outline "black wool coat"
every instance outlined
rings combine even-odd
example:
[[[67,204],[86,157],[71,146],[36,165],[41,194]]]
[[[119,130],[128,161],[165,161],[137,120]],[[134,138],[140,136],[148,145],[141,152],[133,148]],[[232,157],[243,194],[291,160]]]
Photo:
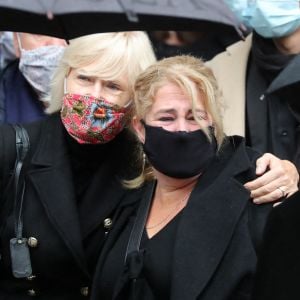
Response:
[[[126,191],[120,183],[131,167],[131,158],[136,146],[135,138],[125,129],[112,141],[105,146],[110,148],[105,158],[91,179],[89,187],[81,200],[77,202],[70,156],[66,142],[66,132],[61,122],[59,114],[55,114],[42,121],[25,125],[30,137],[31,148],[24,166],[24,176],[26,184],[23,212],[24,238],[34,237],[37,242],[30,250],[33,277],[21,279],[12,277],[9,244],[10,239],[15,236],[14,231],[13,202],[13,186],[9,175],[13,168],[15,157],[15,133],[11,126],[7,125],[0,127],[0,252],[0,299],[10,300],[14,299],[19,300],[31,299],[31,295],[39,295],[39,299],[58,299],[65,300],[88,299],[93,270],[110,224],[110,219],[114,211],[125,195]]]
[[[222,148],[216,161],[200,178],[192,193],[188,203],[181,216],[176,234],[174,250],[170,255],[173,259],[171,282],[170,300],[249,300],[251,295],[254,275],[256,269],[257,253],[261,240],[266,218],[271,208],[271,205],[256,205],[251,201],[249,192],[242,185],[255,177],[255,162],[258,154],[245,147],[244,140],[239,137],[231,137],[226,145]],[[92,300],[104,299],[101,295],[102,284],[105,280],[106,274],[102,274],[103,266],[111,249],[120,235],[130,217],[134,215],[143,194],[138,190],[139,198],[130,195],[122,203],[116,216],[117,220],[109,234],[96,268],[93,287]],[[201,191],[201,182],[210,180],[205,189]],[[127,245],[123,245],[121,250],[125,258],[125,250]],[[139,300],[149,299],[145,296],[139,296]],[[124,268],[123,264],[120,269]]]
[[[273,209],[267,221],[264,238],[258,263],[257,274],[255,281],[253,300],[292,300],[300,299],[300,291],[299,287],[300,273],[300,193],[297,192],[282,204]]]

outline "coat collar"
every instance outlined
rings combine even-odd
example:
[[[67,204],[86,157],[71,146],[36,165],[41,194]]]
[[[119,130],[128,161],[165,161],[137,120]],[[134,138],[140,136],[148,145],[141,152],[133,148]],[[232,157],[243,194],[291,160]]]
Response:
[[[289,63],[279,74],[273,81],[267,90],[268,94],[272,93],[280,89],[293,84],[298,83],[300,82],[300,71],[299,73],[300,65],[300,55],[296,55]]]
[[[201,294],[212,277],[218,266],[229,244],[237,223],[249,200],[249,193],[235,177],[245,171],[251,169],[252,165],[245,150],[243,142],[241,142],[230,161],[216,178],[213,183],[203,190],[201,185],[206,178],[209,172],[201,178],[192,193],[188,204],[184,211],[179,225],[174,252],[174,261],[171,294],[171,300],[196,299]],[[200,230],[189,230],[192,228],[197,228]],[[239,142],[237,139],[233,142]],[[185,252],[184,256],[180,255]]]

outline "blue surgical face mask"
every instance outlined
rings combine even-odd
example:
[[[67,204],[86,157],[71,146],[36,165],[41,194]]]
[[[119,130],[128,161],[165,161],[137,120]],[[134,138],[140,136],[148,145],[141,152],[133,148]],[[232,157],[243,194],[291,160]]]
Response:
[[[286,36],[292,33],[300,27],[300,11],[299,0],[225,0],[231,9],[235,12],[237,16],[245,25],[254,29],[260,35],[267,38],[274,38]]]
[[[234,13],[240,22],[246,26],[246,27],[251,28],[250,20],[252,16],[252,10],[254,9],[256,0],[224,0],[225,2]]]
[[[17,35],[20,51],[21,52],[19,64],[19,69],[28,82],[33,88],[36,92],[38,96],[40,101],[45,102],[44,104],[47,106],[49,105],[48,100],[50,92],[50,83],[55,70],[57,67],[62,56],[64,52],[65,48],[64,46],[56,45],[43,46],[30,50],[23,50],[19,36]]]

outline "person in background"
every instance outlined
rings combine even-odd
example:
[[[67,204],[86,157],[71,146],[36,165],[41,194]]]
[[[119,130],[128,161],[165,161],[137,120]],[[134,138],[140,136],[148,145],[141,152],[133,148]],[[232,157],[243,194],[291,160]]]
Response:
[[[66,46],[66,41],[62,39],[43,35],[24,33],[14,33],[14,46],[17,59],[9,63],[2,72],[0,80],[0,123],[20,123],[38,120],[45,117],[45,110],[50,104],[45,100],[49,94],[51,79]]]
[[[16,55],[14,47],[13,36],[13,32],[9,32],[8,31],[4,32],[1,32],[0,35],[0,71],[1,71],[12,61],[16,59]]]
[[[211,59],[217,54],[225,50],[227,46],[237,41],[239,38],[238,34],[234,31],[228,31],[224,29],[221,34],[215,30],[206,28],[205,30],[201,31],[149,31],[148,33],[153,45],[157,58],[159,59],[176,55],[184,54],[191,55],[207,60]]]
[[[142,187],[143,193],[137,190],[136,202],[131,196],[124,200],[115,217],[115,223],[108,236],[98,263],[94,279],[92,300],[162,299],[179,300],[212,300],[250,299],[257,260],[257,250],[260,244],[265,221],[272,206],[255,205],[250,199],[250,194],[242,184],[255,178],[255,161],[261,155],[246,146],[243,138],[238,136],[226,137],[223,132],[222,121],[220,113],[220,95],[216,81],[211,70],[199,59],[189,56],[174,56],[160,61],[147,68],[137,79],[135,86],[135,114],[133,118],[133,126],[143,148],[140,157],[145,153],[147,160],[140,176],[124,183],[131,189]]]
[[[16,156],[15,133],[11,125],[6,124],[0,127],[0,299],[26,300],[36,295],[38,299],[53,300],[71,300],[88,299],[95,266],[107,233],[112,224],[111,217],[125,195],[125,190],[121,183],[123,179],[129,179],[135,176],[135,167],[139,166],[133,155],[137,146],[136,140],[128,127],[133,105],[133,83],[138,74],[156,60],[150,41],[144,32],[120,32],[118,33],[104,33],[85,36],[72,40],[65,50],[52,81],[51,100],[47,109],[49,116],[42,120],[24,125],[29,135],[30,149],[25,161],[20,178],[20,185],[25,187],[25,192],[18,194],[17,201],[23,201],[21,213],[14,205],[14,181],[12,177]],[[14,225],[19,224],[21,219],[23,225],[20,247],[30,255],[12,252],[10,245],[17,235]],[[26,264],[26,269],[20,267],[16,261]],[[20,214],[20,218],[14,218]]]
[[[271,200],[279,195],[288,196],[291,191],[295,191],[295,184],[292,190],[287,183],[274,181],[270,184],[269,179],[274,178],[280,174],[293,174],[294,182],[298,182],[300,176],[294,171],[290,162],[294,163],[299,171],[300,165],[300,139],[299,130],[300,120],[298,95],[300,91],[300,16],[299,1],[292,0],[288,1],[275,0],[255,1],[228,0],[227,3],[246,25],[253,28],[253,33],[248,36],[245,41],[241,41],[227,48],[226,52],[221,53],[208,62],[216,77],[224,98],[224,113],[223,120],[225,133],[230,135],[235,134],[246,136],[246,144],[263,153],[269,152],[284,160],[284,166],[278,169],[274,168],[272,164],[264,163],[271,170],[262,176],[258,180],[246,186],[252,190],[251,195],[256,203],[262,203],[267,197]],[[258,188],[257,182],[265,181],[264,188]],[[266,160],[271,156],[267,153]],[[267,190],[271,192],[263,195]],[[259,170],[258,175],[262,174]]]

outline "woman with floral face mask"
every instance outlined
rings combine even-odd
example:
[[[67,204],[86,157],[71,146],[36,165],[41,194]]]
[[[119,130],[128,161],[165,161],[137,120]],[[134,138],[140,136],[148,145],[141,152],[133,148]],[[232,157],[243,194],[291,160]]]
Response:
[[[10,244],[15,236],[15,223],[14,188],[10,171],[14,169],[15,153],[15,133],[9,125],[0,128],[0,254],[0,299],[25,299],[36,295],[41,299],[53,299],[76,300],[89,295],[95,265],[106,235],[112,224],[112,216],[118,204],[122,201],[125,191],[121,182],[134,176],[133,168],[133,154],[136,148],[135,139],[126,127],[132,111],[133,83],[137,75],[155,60],[151,45],[146,35],[141,32],[121,32],[97,34],[74,39],[66,49],[53,79],[50,105],[47,110],[50,116],[43,121],[25,125],[30,139],[30,150],[26,158],[20,179],[26,184],[22,195],[23,203],[20,216],[17,221],[22,220],[23,246],[29,254],[25,257],[11,248]],[[30,263],[30,270],[16,270],[24,260]]]
[[[135,84],[135,115],[133,119],[133,126],[142,145],[147,161],[140,176],[126,183],[131,189],[143,185],[144,193],[140,194],[135,203],[131,197],[124,201],[114,227],[109,235],[96,269],[94,291],[92,299],[110,299],[121,300],[132,299],[209,300],[250,299],[252,284],[257,258],[257,251],[261,238],[266,217],[271,207],[255,205],[250,200],[250,192],[242,185],[255,177],[255,161],[259,154],[245,146],[244,138],[236,136],[225,137],[220,116],[220,96],[216,81],[211,71],[201,60],[188,56],[175,56],[163,60],[147,68],[138,78]]]

